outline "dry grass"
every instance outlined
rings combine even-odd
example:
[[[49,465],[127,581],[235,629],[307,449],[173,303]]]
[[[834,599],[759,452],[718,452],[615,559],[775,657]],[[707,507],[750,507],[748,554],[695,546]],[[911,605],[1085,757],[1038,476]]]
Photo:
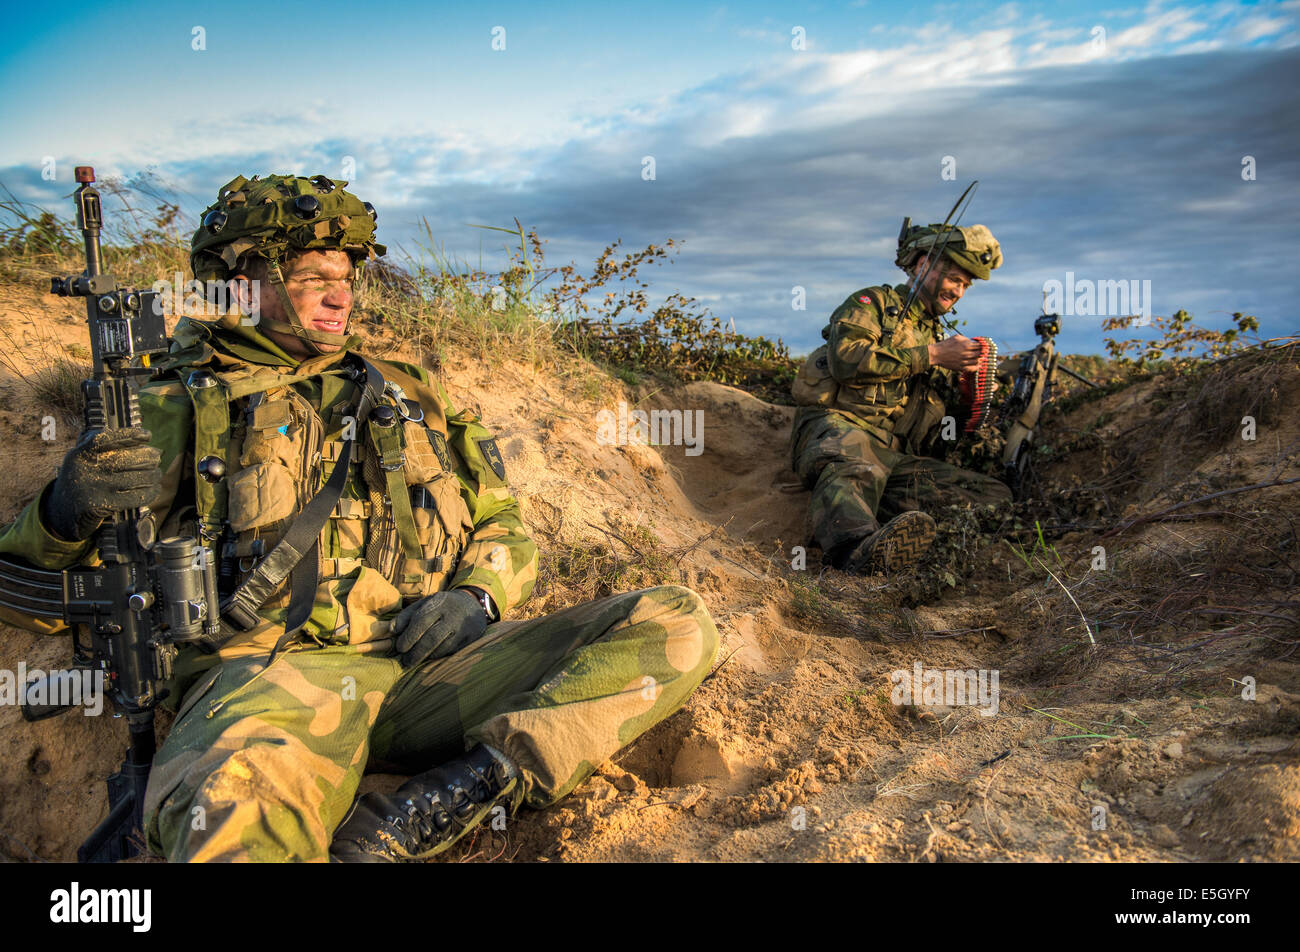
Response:
[[[81,383],[91,376],[91,365],[82,358],[87,349],[79,346],[65,347],[49,336],[40,338],[32,345],[22,346],[8,329],[0,329],[0,362],[29,390],[36,405],[41,411],[51,413],[65,422],[79,424],[82,420],[83,397],[81,391]],[[14,355],[20,353],[32,353],[34,348],[36,369],[29,369],[16,362]]]
[[[1197,695],[1222,692],[1228,688],[1224,672],[1248,672],[1262,663],[1292,659],[1300,647],[1300,602],[1293,597],[1300,574],[1300,538],[1290,513],[1270,510],[1265,500],[1243,500],[1202,541],[1191,544],[1178,533],[1160,529],[1120,550],[1117,544],[1106,571],[1056,569],[1069,596],[1049,580],[1021,592],[1020,603],[1007,608],[1031,612],[1043,632],[1021,661],[1024,676],[1038,684],[1101,693],[1117,700],[1158,695],[1177,689]],[[1079,613],[1084,614],[1096,641],[1084,634]]]
[[[562,511],[531,500],[535,515],[530,521],[530,530],[540,549],[538,582],[527,604],[529,616],[537,616],[618,593],[667,584],[682,584],[680,553],[663,546],[651,527],[613,516],[608,526],[565,526]]]

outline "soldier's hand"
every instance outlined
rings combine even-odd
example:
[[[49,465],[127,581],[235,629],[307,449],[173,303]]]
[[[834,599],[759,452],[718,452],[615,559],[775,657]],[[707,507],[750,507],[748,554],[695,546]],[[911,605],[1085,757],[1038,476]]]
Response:
[[[483,607],[473,595],[463,589],[452,589],[425,597],[403,609],[392,622],[390,633],[397,637],[395,647],[403,667],[408,668],[430,659],[440,658],[452,654],[482,637],[486,630],[487,620]]]
[[[114,512],[148,506],[162,491],[161,452],[150,444],[151,434],[143,427],[107,430],[87,430],[65,457],[51,492],[46,498],[42,515],[46,523],[60,538],[77,541],[87,539]]]
[[[958,334],[944,340],[928,345],[931,365],[959,371],[977,371],[979,367],[979,359],[981,352],[980,344],[972,339]]]

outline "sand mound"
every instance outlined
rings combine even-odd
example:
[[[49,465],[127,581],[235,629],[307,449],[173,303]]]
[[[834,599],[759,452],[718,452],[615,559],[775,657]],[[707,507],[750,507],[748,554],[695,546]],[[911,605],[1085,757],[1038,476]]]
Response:
[[[553,810],[519,815],[505,834],[481,830],[448,860],[1093,860],[1296,859],[1300,686],[1295,660],[1276,628],[1250,640],[1223,633],[1229,623],[1207,609],[1241,609],[1272,592],[1276,573],[1260,550],[1293,560],[1243,494],[1233,517],[1145,523],[1106,541],[1113,563],[1153,587],[1152,572],[1168,584],[1178,562],[1196,573],[1210,556],[1239,571],[1236,603],[1199,577],[1186,585],[1214,600],[1145,604],[1127,576],[1105,577],[1088,570],[1098,532],[1080,531],[1057,542],[1056,574],[1082,605],[1078,611],[1049,576],[999,543],[974,554],[975,571],[940,599],[911,606],[880,581],[790,567],[789,548],[804,541],[807,498],[787,466],[790,411],[714,383],[630,387],[587,366],[581,376],[601,383],[596,395],[572,373],[545,374],[512,362],[489,369],[449,358],[442,376],[456,404],[476,407],[498,435],[511,483],[543,552],[543,577],[525,614],[540,613],[621,586],[680,580],[703,594],[723,634],[722,663],[680,713],[653,729]],[[115,769],[126,738],[120,721],[71,715],[27,725],[14,707],[0,707],[0,857],[66,860],[107,809],[103,779]],[[1216,431],[1203,442],[1182,433],[1180,448],[1149,436],[1107,501],[1117,519],[1166,509],[1203,482],[1240,485],[1286,469],[1297,443],[1296,422],[1260,409],[1262,438],[1248,445]],[[10,450],[0,518],[10,519],[52,472],[74,436],[67,426],[52,443],[39,440],[41,409],[14,374],[0,367],[0,429]],[[81,332],[73,306],[10,287],[0,322],[15,338],[18,360],[36,361],[41,341],[75,345]],[[996,714],[968,704],[893,703],[894,673],[923,668],[1000,674]],[[601,440],[602,411],[616,414],[631,409],[702,412],[700,453],[668,440],[657,446]],[[1149,383],[1064,415],[1057,437],[1100,440],[1161,411],[1157,386]],[[2,629],[0,668],[66,665],[68,641]],[[1062,486],[1086,487],[1101,450],[1095,442],[1081,447],[1048,475]],[[1268,490],[1267,504],[1294,512],[1297,496],[1287,488]],[[1276,385],[1292,402],[1300,375],[1292,360]],[[1260,518],[1251,544],[1240,541],[1237,520]],[[392,786],[396,778],[372,777],[365,788]],[[1189,630],[1208,646],[1188,648]],[[1147,663],[1164,651],[1163,669]]]

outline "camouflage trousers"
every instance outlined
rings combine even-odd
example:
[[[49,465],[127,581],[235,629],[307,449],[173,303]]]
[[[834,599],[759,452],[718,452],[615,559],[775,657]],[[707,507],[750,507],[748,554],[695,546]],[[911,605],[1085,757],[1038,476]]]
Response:
[[[812,534],[833,565],[846,556],[856,543],[877,530],[881,524],[908,510],[920,510],[964,502],[1009,504],[1012,497],[1009,488],[997,479],[947,464],[941,460],[898,452],[835,412],[801,410],[795,421],[791,444],[793,469],[811,492],[810,519]]]
[[[453,655],[424,663],[404,672],[396,659],[352,645],[288,649],[264,668],[265,656],[226,661],[187,694],[171,731],[156,758],[145,804],[150,847],[173,861],[326,861],[332,834],[351,806],[365,768],[412,774],[425,771],[481,742],[502,751],[519,767],[527,806],[542,809],[568,794],[603,761],[679,708],[710,671],[718,650],[718,633],[699,596],[684,587],[664,586],[610,597],[538,618],[493,624],[484,638]]]

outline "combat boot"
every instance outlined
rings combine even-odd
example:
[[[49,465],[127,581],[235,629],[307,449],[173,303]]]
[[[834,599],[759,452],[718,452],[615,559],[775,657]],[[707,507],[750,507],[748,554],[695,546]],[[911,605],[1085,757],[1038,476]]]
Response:
[[[890,575],[913,568],[929,549],[937,534],[937,527],[933,518],[921,511],[908,511],[901,514],[858,544],[845,561],[844,571],[866,574],[879,574]]]
[[[369,793],[359,798],[335,834],[330,853],[333,862],[403,862],[427,859],[443,851],[482,820],[499,803],[512,814],[522,800],[523,792],[518,769],[509,759],[481,743],[462,756],[407,781],[392,795]]]

